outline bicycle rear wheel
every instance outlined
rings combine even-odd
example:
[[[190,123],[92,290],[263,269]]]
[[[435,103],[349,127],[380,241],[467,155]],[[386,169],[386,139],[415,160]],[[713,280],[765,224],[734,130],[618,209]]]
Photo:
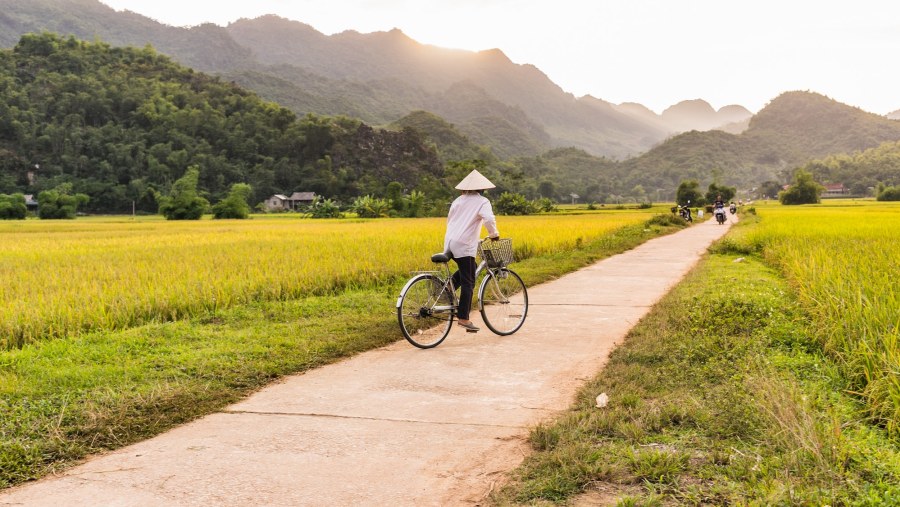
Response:
[[[528,305],[528,297],[526,288],[524,283],[516,273],[505,268],[487,272],[488,273],[482,281],[478,293],[483,321],[492,332],[501,335],[509,335],[516,332],[523,324],[527,315]]]
[[[406,339],[416,347],[428,349],[439,345],[449,334],[455,314],[452,295],[444,283],[439,277],[429,274],[423,274],[415,277],[409,281],[402,291],[397,303],[397,313],[400,327]]]

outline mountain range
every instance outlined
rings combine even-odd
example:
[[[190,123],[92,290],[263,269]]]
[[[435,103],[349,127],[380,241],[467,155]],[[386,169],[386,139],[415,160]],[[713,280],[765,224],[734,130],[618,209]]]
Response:
[[[722,182],[748,188],[769,180],[786,183],[791,180],[794,169],[813,160],[836,154],[852,154],[900,140],[900,121],[893,120],[846,105],[817,93],[802,91],[785,92],[772,100],[748,122],[747,129],[737,135],[718,130],[703,132],[694,131],[678,134],[640,156],[621,162],[624,177],[633,184],[672,189],[683,179],[692,178],[704,183],[717,179]],[[867,175],[858,175],[867,187],[875,185]],[[900,181],[900,167],[896,167],[891,181]],[[850,180],[839,183],[851,184]]]
[[[406,151],[421,153],[399,164],[405,167],[428,166],[439,183],[432,185],[438,195],[455,175],[457,161],[480,160],[501,188],[533,196],[580,194],[585,200],[608,200],[616,196],[671,198],[678,183],[687,178],[751,188],[767,181],[789,183],[793,170],[818,158],[870,149],[900,139],[900,110],[886,117],[869,113],[812,92],[785,92],[754,115],[741,106],[727,106],[717,110],[701,99],[684,101],[657,114],[639,103],[614,104],[592,96],[577,98],[563,91],[534,66],[514,64],[499,50],[476,52],[445,49],[419,44],[398,30],[365,34],[349,31],[329,37],[302,23],[273,16],[238,21],[224,27],[208,24],[190,28],[174,28],[130,12],[117,12],[96,0],[0,0],[0,46],[14,47],[23,33],[47,30],[111,44],[152,48],[191,68],[216,75],[240,95],[246,88],[307,118],[299,125],[332,141],[285,156],[285,164],[249,157],[221,176],[222,160],[201,174],[206,191],[217,196],[232,182],[253,180],[257,192],[309,190],[344,198],[370,193],[378,195],[389,182],[407,180],[387,163],[401,159]],[[9,135],[9,175],[0,187],[32,189],[22,164],[43,156],[56,162],[40,165],[61,181],[76,181],[71,161],[83,160],[78,144],[47,144],[37,135],[34,146],[24,146]],[[165,179],[137,178],[162,192],[185,166],[181,152],[170,147],[138,163],[147,165],[155,159],[166,167]],[[900,168],[876,173],[857,172],[843,183],[867,189],[887,176],[900,181]],[[30,117],[38,134],[44,131],[63,132],[71,117]],[[109,174],[104,189],[130,184],[127,176]],[[136,100],[157,108],[153,94]],[[110,203],[121,193],[130,189],[111,191]],[[162,149],[148,143],[141,150]],[[431,148],[421,145],[415,130]],[[95,76],[77,76],[89,83]],[[102,139],[102,129],[90,134]],[[20,132],[10,123],[9,132]],[[195,162],[209,165],[202,157]]]
[[[353,116],[373,125],[386,125],[416,110],[427,110],[446,118],[475,143],[490,146],[500,158],[535,155],[553,147],[575,146],[595,155],[621,159],[641,153],[680,131],[722,129],[736,134],[745,129],[752,113],[741,106],[726,106],[717,111],[702,99],[683,101],[658,114],[637,103],[614,104],[589,96],[578,98],[564,91],[535,66],[514,63],[499,49],[476,52],[446,49],[418,43],[398,30],[366,34],[350,31],[328,36],[305,24],[272,15],[235,21],[224,28],[210,23],[188,28],[171,27],[129,11],[119,12],[96,0],[0,0],[0,47],[13,47],[23,33],[49,31],[86,40],[100,39],[113,45],[151,46],[183,64],[233,81],[302,115],[306,113]]]

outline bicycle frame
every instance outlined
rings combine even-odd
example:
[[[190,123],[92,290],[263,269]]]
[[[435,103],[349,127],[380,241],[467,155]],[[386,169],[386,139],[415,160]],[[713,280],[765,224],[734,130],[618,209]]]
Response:
[[[444,271],[446,276],[440,271],[420,271],[415,273],[420,274],[433,274],[437,276],[441,282],[442,290],[447,287],[451,298],[451,305],[437,305],[437,299],[429,310],[436,312],[450,311],[455,314],[458,307],[458,301],[455,293],[456,289],[452,280],[452,274],[449,262],[444,264]],[[493,279],[496,285],[496,274],[503,269],[502,267],[494,268],[487,267],[487,263],[482,260],[476,268],[475,278],[476,282],[483,273],[488,272],[495,275]],[[409,285],[415,281],[416,277],[412,277],[407,283],[401,291],[401,294],[405,293]],[[483,302],[479,298],[477,310],[480,311],[483,309]],[[401,301],[399,297],[395,306],[400,307]],[[480,284],[475,283],[475,288]]]

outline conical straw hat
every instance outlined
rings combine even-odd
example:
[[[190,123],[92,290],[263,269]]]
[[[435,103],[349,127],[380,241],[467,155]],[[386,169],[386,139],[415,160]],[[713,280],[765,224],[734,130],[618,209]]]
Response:
[[[459,190],[481,190],[495,188],[495,185],[484,176],[476,170],[474,170],[466,176],[455,188]]]

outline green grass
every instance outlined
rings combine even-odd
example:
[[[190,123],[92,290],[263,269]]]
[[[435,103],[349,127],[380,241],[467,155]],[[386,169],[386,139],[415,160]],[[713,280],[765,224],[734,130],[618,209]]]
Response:
[[[564,203],[558,204],[556,212],[542,213],[542,215],[547,215],[560,214],[564,215],[575,214],[594,214],[621,213],[627,210],[640,210],[653,213],[669,213],[673,203],[653,202],[650,208],[641,208],[641,205],[636,203],[608,204],[595,203],[593,210],[589,209],[590,203],[582,203],[573,205]]]
[[[864,405],[847,391],[850,384],[837,365],[821,351],[807,315],[787,283],[759,258],[729,251],[727,247],[710,256],[648,314],[612,354],[606,368],[580,391],[574,406],[556,420],[536,427],[530,435],[534,451],[493,499],[497,505],[562,503],[587,490],[620,491],[619,505],[900,505],[900,444],[866,420]],[[595,398],[604,391],[609,397],[607,408],[596,408]]]
[[[401,339],[393,307],[404,280],[394,280],[363,289],[345,291],[337,295],[315,296],[292,300],[259,302],[216,311],[189,319],[148,324],[124,330],[87,333],[73,337],[39,341],[18,349],[0,352],[0,487],[8,487],[70,466],[86,455],[132,443],[217,410],[281,376],[303,371]],[[573,250],[530,258],[513,266],[528,284],[535,285],[632,247],[654,237],[676,230],[672,227],[644,224],[622,228]]]

